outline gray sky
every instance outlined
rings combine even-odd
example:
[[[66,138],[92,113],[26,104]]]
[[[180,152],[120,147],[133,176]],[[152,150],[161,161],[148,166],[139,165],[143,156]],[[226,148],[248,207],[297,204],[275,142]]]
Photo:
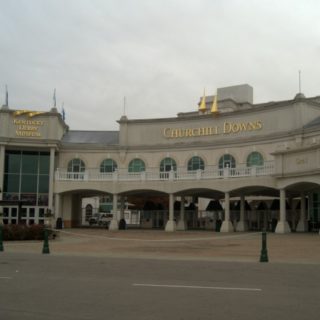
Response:
[[[9,89],[9,106],[14,109],[48,110],[52,105],[53,88],[57,89],[57,104],[59,111],[64,101],[66,120],[71,129],[96,130],[118,130],[117,121],[123,113],[123,96],[127,101],[126,113],[129,119],[171,117],[180,112],[196,110],[198,101],[205,86],[207,94],[215,94],[216,88],[245,83],[254,86],[254,102],[292,99],[298,91],[298,70],[302,70],[302,90],[306,96],[320,96],[320,0],[283,0],[269,1],[255,0],[61,0],[0,0],[0,106],[4,101],[6,83]]]

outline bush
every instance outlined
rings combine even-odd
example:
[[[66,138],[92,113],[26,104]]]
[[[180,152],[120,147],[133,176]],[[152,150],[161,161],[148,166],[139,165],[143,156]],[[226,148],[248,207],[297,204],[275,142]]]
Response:
[[[24,225],[10,224],[8,225],[4,225],[3,228],[3,240],[7,240],[5,241],[12,240],[43,240],[44,238],[44,226],[42,225],[35,225],[37,224],[29,225]],[[49,235],[53,233],[49,230]]]

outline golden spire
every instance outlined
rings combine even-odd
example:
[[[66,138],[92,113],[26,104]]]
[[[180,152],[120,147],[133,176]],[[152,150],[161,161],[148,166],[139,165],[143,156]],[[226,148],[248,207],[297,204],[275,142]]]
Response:
[[[205,90],[204,88],[204,93],[199,106],[199,111],[204,112],[206,111],[206,101]]]
[[[218,111],[218,110],[217,95],[217,93],[214,98],[211,110],[211,113],[217,113]]]

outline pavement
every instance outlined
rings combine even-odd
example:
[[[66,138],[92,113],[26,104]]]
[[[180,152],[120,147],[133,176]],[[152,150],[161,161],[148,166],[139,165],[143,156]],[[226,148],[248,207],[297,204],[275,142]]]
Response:
[[[185,260],[198,260],[211,261],[258,262],[260,258],[262,241],[260,232],[236,233],[219,233],[206,231],[167,232],[160,230],[127,230],[111,231],[104,229],[76,228],[59,230],[57,239],[49,241],[51,255],[111,257],[126,258]],[[316,233],[299,233],[281,234],[267,233],[267,246],[269,263],[278,263],[320,264],[320,235]],[[13,241],[4,243],[5,251],[9,252],[38,253],[42,252],[43,241]]]
[[[319,267],[320,261],[320,234],[267,234],[269,263],[259,263],[261,247],[261,233],[221,233],[194,231],[168,233],[155,230],[132,230],[110,231],[103,229],[63,229],[55,240],[50,240],[50,254],[42,254],[43,241],[19,242],[4,242],[4,252],[0,252],[0,319],[11,320],[102,320],[106,319],[119,320],[209,320],[213,319],[226,320],[267,320],[282,319],[299,320],[303,319],[314,320],[319,319],[320,309],[319,303],[320,283]]]

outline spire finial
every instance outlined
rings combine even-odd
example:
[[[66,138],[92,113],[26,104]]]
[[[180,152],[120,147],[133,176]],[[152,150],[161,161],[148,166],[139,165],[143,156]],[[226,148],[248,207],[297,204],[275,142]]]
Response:
[[[123,103],[123,116],[126,116],[126,96],[124,96]]]
[[[299,70],[299,93],[301,93],[301,70]]]
[[[63,121],[65,121],[65,115],[64,102],[62,102],[62,109],[61,113]]]
[[[7,106],[9,106],[8,99],[8,88],[6,84],[5,88],[6,86],[5,100],[5,106],[9,107]]]
[[[218,100],[217,93],[214,97],[212,107],[211,109],[211,113],[217,113],[218,111]]]
[[[204,90],[203,97],[202,97],[199,107],[199,111],[201,112],[205,112],[206,110],[206,101],[205,88]]]
[[[53,107],[56,108],[56,88],[54,88],[53,99]]]

